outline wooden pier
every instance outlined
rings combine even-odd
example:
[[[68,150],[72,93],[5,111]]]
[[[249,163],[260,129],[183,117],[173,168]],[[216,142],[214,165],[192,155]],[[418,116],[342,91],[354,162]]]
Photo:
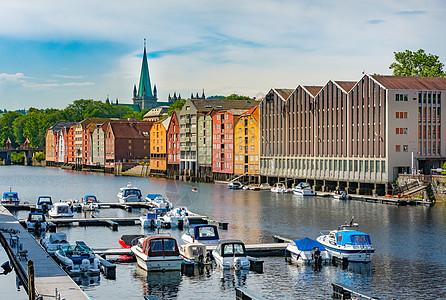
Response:
[[[367,293],[357,290],[356,290],[349,286],[345,285],[341,283],[332,283],[333,289],[333,298],[336,299],[360,299],[375,300],[379,300],[380,298],[375,297]]]
[[[60,267],[38,243],[35,239],[4,206],[0,205],[0,241],[6,252],[14,268],[16,273],[27,292],[34,290],[28,287],[28,261],[33,262],[34,268],[35,297],[29,299],[35,299],[39,296],[43,300],[56,299],[56,289],[61,299],[86,300],[90,299],[69,276]]]

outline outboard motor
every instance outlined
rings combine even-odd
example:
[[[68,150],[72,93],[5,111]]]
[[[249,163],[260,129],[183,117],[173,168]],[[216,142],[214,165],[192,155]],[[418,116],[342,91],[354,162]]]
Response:
[[[321,252],[318,246],[313,248],[312,258],[314,259],[315,267],[316,269],[320,269],[322,266],[322,259]]]
[[[183,230],[184,224],[183,220],[178,220],[178,228],[179,230]]]
[[[204,256],[201,252],[201,254],[199,254],[198,259],[198,264],[199,266],[203,264],[204,260]]]
[[[82,272],[86,272],[89,271],[90,267],[90,261],[87,259],[83,259],[81,263],[80,268]]]
[[[156,220],[152,219],[150,221],[150,229],[153,230],[155,229],[155,221]]]
[[[240,270],[242,267],[242,263],[240,258],[235,258],[234,261],[234,269],[236,270]]]

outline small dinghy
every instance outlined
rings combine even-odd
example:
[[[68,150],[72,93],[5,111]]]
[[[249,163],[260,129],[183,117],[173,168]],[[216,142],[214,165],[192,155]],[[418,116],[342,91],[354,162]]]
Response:
[[[328,263],[330,259],[330,254],[325,248],[322,244],[315,240],[306,238],[298,240],[294,240],[287,246],[286,250],[291,254],[291,258],[296,261],[301,263],[308,264],[315,264]]]

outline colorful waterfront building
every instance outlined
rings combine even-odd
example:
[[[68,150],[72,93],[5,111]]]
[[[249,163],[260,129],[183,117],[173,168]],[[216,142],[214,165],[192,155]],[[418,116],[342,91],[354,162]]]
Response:
[[[68,130],[67,137],[67,162],[70,164],[74,164],[75,160],[75,152],[74,148],[75,136],[75,131],[76,125],[72,125]]]
[[[153,122],[137,121],[108,121],[105,138],[105,168],[115,168],[116,163],[138,163],[150,157],[150,132]]]
[[[198,162],[198,128],[197,126],[198,114],[205,114],[214,109],[218,110],[239,109],[248,110],[254,106],[258,105],[258,101],[252,100],[245,100],[199,99],[187,99],[179,115],[180,133],[180,175],[185,179],[193,177],[197,177],[200,173]]]
[[[219,111],[212,116],[213,122],[213,149],[212,156],[213,160],[212,167],[212,171],[214,174],[214,178],[222,180],[228,179],[234,172],[234,128],[239,117],[246,110],[234,109],[224,111]],[[222,176],[218,174],[224,174]]]
[[[178,110],[175,110],[172,115],[170,121],[167,131],[166,139],[167,143],[167,174],[174,176],[179,173],[180,153],[180,140],[179,142],[180,134],[180,129],[178,120],[179,112]]]
[[[250,179],[258,180],[258,176],[260,172],[259,166],[260,162],[259,158],[260,152],[260,137],[259,114],[259,107],[257,106],[244,113],[238,118],[234,128],[234,174],[240,175],[245,174],[250,177]]]
[[[198,138],[197,142],[198,152],[198,157],[199,177],[203,179],[207,182],[212,180],[212,146],[213,148],[212,139],[212,117],[218,110],[213,109],[205,113],[198,113],[197,126],[197,132]]]
[[[88,165],[91,160],[90,157],[90,132],[87,126],[91,123],[97,123],[101,124],[107,120],[106,118],[87,118],[77,123],[75,128],[74,139],[75,139],[74,143],[75,165],[80,168],[83,165]]]
[[[151,128],[150,133],[150,141],[151,139],[150,148],[150,173],[166,173],[167,169],[167,131],[171,120],[171,116],[169,116],[160,121],[154,122]]]
[[[46,137],[46,159],[48,165],[63,163],[68,162],[67,149],[68,130],[77,123],[74,122],[58,122],[47,130]]]
[[[101,167],[105,167],[105,132],[107,128],[107,121],[101,123],[91,123],[87,125],[87,129],[90,134],[89,141],[90,139],[89,148],[90,153],[89,156],[89,160],[88,164],[92,166]]]

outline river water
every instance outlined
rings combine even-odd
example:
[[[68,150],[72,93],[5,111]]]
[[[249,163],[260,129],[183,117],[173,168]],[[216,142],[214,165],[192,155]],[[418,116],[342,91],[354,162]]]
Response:
[[[280,195],[265,191],[230,190],[224,185],[196,183],[199,193],[191,193],[192,183],[152,178],[118,177],[111,175],[77,172],[51,168],[12,166],[0,166],[0,192],[7,191],[11,187],[18,192],[22,202],[35,203],[39,195],[50,195],[54,201],[70,199],[80,199],[87,194],[95,194],[101,202],[117,202],[116,192],[130,181],[142,190],[143,194],[158,193],[166,195],[175,205],[187,206],[192,211],[229,224],[228,231],[219,231],[222,238],[236,238],[248,243],[273,242],[272,236],[276,234],[294,239],[306,237],[315,239],[324,230],[334,229],[354,216],[361,230],[370,235],[376,251],[371,264],[350,264],[348,271],[332,266],[324,266],[321,271],[315,271],[310,267],[287,263],[283,257],[264,257],[264,273],[225,271],[214,269],[192,276],[182,276],[177,273],[148,274],[137,267],[136,263],[117,263],[117,280],[110,280],[102,277],[83,281],[83,288],[92,299],[142,299],[146,293],[166,299],[235,299],[235,286],[243,286],[269,299],[331,299],[332,291],[331,282],[340,282],[385,299],[446,299],[446,256],[443,252],[446,248],[446,205],[439,203],[433,207],[417,206],[397,206],[315,197],[306,199],[290,194]],[[120,226],[118,232],[113,232],[107,227],[67,227],[57,229],[67,234],[69,241],[84,240],[91,248],[119,248],[118,239],[122,234],[143,234],[142,229],[138,226]],[[6,276],[0,276],[0,298],[23,299],[25,294],[14,286],[16,276],[12,273]],[[98,216],[140,216],[147,210],[135,210],[131,213],[118,209],[101,209]],[[173,236],[181,243],[181,230],[171,230]],[[25,219],[27,212],[17,212],[17,218]],[[0,250],[0,259],[5,259],[5,253]]]

